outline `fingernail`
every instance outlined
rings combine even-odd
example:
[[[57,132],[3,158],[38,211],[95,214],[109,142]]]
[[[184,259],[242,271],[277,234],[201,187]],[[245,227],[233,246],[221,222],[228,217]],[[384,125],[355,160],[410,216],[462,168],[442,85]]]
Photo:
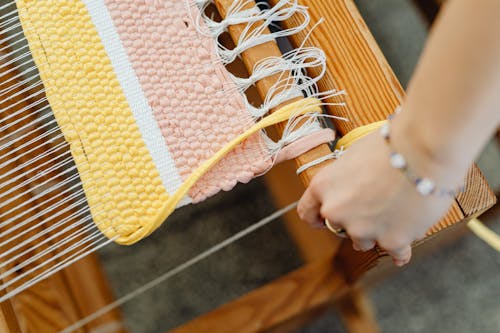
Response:
[[[407,263],[403,260],[399,260],[395,259],[393,260],[395,265],[399,267],[401,267],[405,265]]]

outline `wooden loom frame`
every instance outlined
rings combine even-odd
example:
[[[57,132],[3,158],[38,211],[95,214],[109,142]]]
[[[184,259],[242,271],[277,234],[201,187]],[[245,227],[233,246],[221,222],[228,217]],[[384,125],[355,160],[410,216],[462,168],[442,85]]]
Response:
[[[350,332],[371,332],[376,330],[374,319],[364,304],[364,297],[358,288],[353,287],[353,282],[379,261],[381,254],[374,250],[366,253],[353,252],[348,241],[341,241],[326,232],[313,231],[303,224],[297,222],[294,214],[288,214],[289,230],[307,262],[305,266],[218,309],[172,331],[176,333],[199,332],[284,332],[297,325],[304,323],[321,310],[338,301],[339,308]],[[336,125],[341,134],[361,125],[386,118],[403,99],[404,92],[362,19],[352,0],[300,0],[302,4],[309,6],[313,23],[323,16],[327,20],[314,31],[306,44],[318,46],[325,50],[329,58],[327,75],[320,84],[320,90],[335,88],[348,90],[347,107],[330,109],[331,113],[348,117],[349,123],[340,122]],[[5,302],[0,305],[0,332],[21,332],[20,327],[28,327],[28,332],[51,332],[64,328],[76,318],[92,313],[111,300],[111,294],[95,257],[89,257],[53,276],[41,285],[34,286],[11,302]],[[468,191],[458,198],[440,227],[436,227],[435,231],[476,216],[494,203],[494,197],[475,165],[468,175]],[[292,185],[288,173],[272,171],[267,180],[279,206],[288,203],[301,188],[299,184]],[[270,55],[280,54],[276,44],[272,42],[247,51],[243,56],[246,66],[251,69],[256,61]],[[78,331],[89,332],[107,325],[119,325],[120,317],[118,312],[113,312]],[[327,146],[323,145],[299,157],[296,162],[300,165],[330,152]],[[262,95],[273,83],[272,78],[258,83],[257,87]],[[217,6],[222,16],[232,0],[216,0]],[[308,184],[318,167],[303,173],[301,178],[304,184]],[[301,43],[305,35],[305,31],[290,39],[295,46]],[[230,33],[236,41],[241,27],[230,27]],[[280,177],[286,177],[289,187],[284,187]],[[293,25],[293,18],[285,24]]]

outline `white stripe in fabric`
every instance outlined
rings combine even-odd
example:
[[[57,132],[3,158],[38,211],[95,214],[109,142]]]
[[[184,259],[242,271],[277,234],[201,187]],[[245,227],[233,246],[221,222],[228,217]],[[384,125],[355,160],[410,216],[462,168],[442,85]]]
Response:
[[[83,0],[86,6],[107,53],[135,118],[145,144],[150,153],[166,189],[169,194],[173,194],[182,184],[182,180],[176,168],[175,163],[153,115],[152,110],[146,98],[120,39],[109,12],[103,0]],[[178,207],[188,204],[193,201],[187,195],[178,205]]]

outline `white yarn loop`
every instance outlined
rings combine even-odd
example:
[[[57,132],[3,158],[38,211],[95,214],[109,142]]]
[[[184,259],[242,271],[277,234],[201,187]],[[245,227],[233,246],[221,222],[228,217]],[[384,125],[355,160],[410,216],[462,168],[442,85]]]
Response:
[[[316,121],[315,116],[317,114],[307,114],[296,118],[293,122],[289,122],[285,128],[282,135],[281,139],[276,142],[272,140],[267,136],[264,137],[267,147],[273,156],[276,156],[279,152],[282,149],[288,145],[300,139],[316,132],[322,129],[321,125]],[[302,121],[305,121],[299,127],[298,123]]]
[[[269,10],[261,11],[265,15],[251,16],[248,17],[249,20],[240,37],[235,48],[231,50],[227,48],[217,40],[218,53],[223,63],[226,64],[233,62],[241,53],[253,47],[275,40],[276,38],[290,36],[295,34],[305,29],[310,24],[310,18],[305,8],[296,4],[279,9],[279,4],[288,2],[288,0],[282,0],[280,3]],[[285,20],[294,15],[302,16],[302,21],[298,26],[282,30],[269,34],[263,33],[271,23]],[[250,11],[245,11],[240,13],[246,13]],[[264,16],[262,19],[260,16]]]
[[[323,156],[304,165],[297,169],[296,174],[299,175],[303,172],[326,161],[334,159],[338,159],[344,152],[344,150],[340,149],[342,150],[336,150],[333,152],[327,155]]]

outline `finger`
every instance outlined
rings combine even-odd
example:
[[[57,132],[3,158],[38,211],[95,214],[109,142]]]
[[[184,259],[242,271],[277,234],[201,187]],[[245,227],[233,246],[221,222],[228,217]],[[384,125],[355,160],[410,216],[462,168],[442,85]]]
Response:
[[[311,189],[312,188],[308,187],[302,196],[298,204],[297,211],[301,219],[312,226],[317,228],[324,227],[324,223],[323,219],[320,215],[321,202]]]
[[[400,267],[407,264],[410,260],[411,258],[412,250],[410,245],[409,245],[396,250],[387,250],[388,254],[393,258],[393,262],[398,266]]]
[[[363,252],[368,251],[375,247],[376,243],[374,240],[358,238],[355,238],[351,237],[352,243],[354,250]]]

